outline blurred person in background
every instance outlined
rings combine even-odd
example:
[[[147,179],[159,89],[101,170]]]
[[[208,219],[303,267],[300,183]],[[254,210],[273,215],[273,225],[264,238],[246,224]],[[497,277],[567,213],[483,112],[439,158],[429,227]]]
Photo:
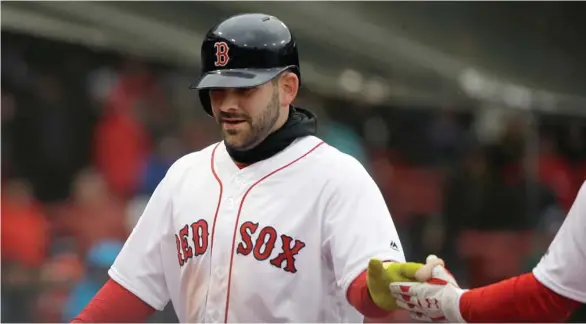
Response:
[[[138,194],[147,195],[151,195],[159,183],[164,177],[170,166],[179,158],[184,155],[185,151],[180,140],[173,136],[165,136],[157,142],[155,149],[146,160],[140,180],[140,184],[137,191]]]
[[[498,136],[490,146],[491,164],[496,168],[495,170],[500,172],[500,170],[505,168],[512,164],[514,165],[519,161],[521,161],[525,151],[527,137],[529,134],[528,128],[529,124],[527,115],[517,114],[508,111],[504,116],[501,116],[500,121],[504,124],[501,129]]]
[[[39,293],[33,305],[34,309],[34,321],[39,322],[62,322],[62,313],[70,293],[75,284],[82,278],[84,269],[76,248],[76,241],[70,238],[56,238],[51,245],[51,255],[40,270]]]
[[[580,124],[580,121],[572,121],[570,125],[566,128],[564,128],[565,134],[563,142],[563,146],[569,158],[573,174],[574,184],[574,193],[579,189],[581,180],[586,179],[586,124]]]
[[[127,109],[115,106],[111,110],[107,109],[97,124],[94,135],[95,141],[94,163],[97,169],[102,173],[109,188],[117,195],[126,199],[132,196],[139,184],[141,165],[147,156],[150,145],[150,138],[145,127],[136,116],[137,104],[131,103],[132,107]]]
[[[1,202],[2,213],[1,236],[2,280],[2,317],[5,322],[26,322],[32,320],[29,305],[37,289],[38,273],[41,266],[46,259],[50,235],[49,231],[48,222],[41,207],[34,197],[30,184],[22,179],[12,179],[3,184]]]
[[[150,128],[157,129],[157,121],[162,122],[166,120],[167,109],[155,78],[146,66],[137,60],[126,60],[114,86],[110,90],[106,99],[102,115],[95,129],[94,138],[95,142],[94,162],[98,170],[102,173],[107,184],[114,193],[125,199],[129,199],[138,188],[142,163],[148,156],[152,143]]]
[[[70,148],[76,147],[77,134],[76,121],[72,112],[75,108],[67,100],[67,94],[63,86],[62,80],[55,74],[51,72],[44,72],[37,77],[32,100],[27,104],[31,105],[29,113],[37,114],[37,118],[28,118],[34,123],[26,136],[30,137],[31,145],[28,149],[35,153],[26,161],[30,166],[32,180],[39,199],[52,202],[62,200],[67,197],[69,184],[76,170],[76,163],[75,150]]]
[[[367,170],[370,169],[368,157],[360,136],[350,127],[340,123],[331,120],[323,124],[323,139],[330,145],[336,148],[342,152],[352,156],[358,160]]]
[[[544,210],[540,216],[533,233],[533,244],[531,252],[525,257],[525,261],[522,270],[529,273],[539,262],[555,237],[565,218],[565,212],[557,206],[553,205]]]
[[[1,93],[1,112],[2,144],[0,148],[1,168],[0,172],[1,180],[4,181],[10,174],[15,172],[14,168],[18,166],[13,165],[14,157],[14,139],[16,127],[15,122],[15,117],[17,106],[16,98],[12,92],[3,83]]]
[[[477,222],[484,217],[490,212],[488,199],[489,195],[494,194],[496,188],[494,183],[497,179],[496,175],[491,171],[486,150],[472,144],[463,158],[460,163],[456,164],[449,174],[445,185],[443,209],[442,215],[447,237],[445,250],[450,251],[456,251],[456,246],[457,238],[465,228],[478,228]],[[450,260],[449,254],[445,259]]]
[[[566,158],[560,154],[558,143],[554,137],[546,133],[540,135],[538,162],[538,177],[539,181],[553,192],[559,204],[566,213],[571,206],[577,190],[573,176],[572,170]]]
[[[433,254],[439,254],[444,251],[446,237],[445,225],[442,224],[441,216],[437,215],[420,215],[416,214],[410,216],[415,220],[409,229],[407,243],[408,241],[409,250],[408,254],[412,260],[425,260],[426,256]]]
[[[100,115],[102,111],[109,99],[109,97],[113,90],[118,84],[118,80],[119,76],[117,70],[113,67],[107,64],[102,64],[98,67],[86,73],[88,74],[85,76],[87,89],[86,92],[89,98],[91,107],[95,111],[96,115]]]
[[[495,245],[500,239],[498,234],[525,230],[529,227],[525,219],[524,200],[524,193],[520,187],[507,184],[505,180],[491,167],[488,152],[485,148],[471,144],[461,163],[447,180],[445,192],[443,218],[447,240],[442,251],[446,255],[445,259],[455,265],[460,263],[461,257],[467,266],[471,286],[481,285],[499,278],[494,278],[495,274],[491,274],[489,256],[493,254],[500,245]],[[485,248],[488,243],[493,249]]]
[[[457,113],[449,108],[443,108],[435,114],[428,127],[428,135],[431,143],[431,147],[433,151],[433,155],[437,161],[436,163],[442,166],[447,167],[456,162],[461,154],[461,149],[467,139],[467,135],[458,119]]]
[[[61,321],[68,322],[72,320],[89,302],[97,293],[102,286],[108,281],[108,270],[115,260],[123,245],[123,241],[111,240],[103,240],[97,242],[92,245],[87,254],[85,260],[85,274],[81,280],[73,288],[66,302]]]
[[[563,152],[565,152],[568,157],[574,173],[575,184],[574,187],[579,189],[580,185],[580,179],[586,179],[586,123],[576,120],[571,122],[568,126],[563,129],[564,136],[562,142]]]
[[[536,156],[524,148],[519,152],[521,155],[514,159],[508,161],[502,168],[502,174],[508,184],[517,185],[525,185],[536,186],[537,191],[547,190],[553,195],[559,205],[563,210],[567,211],[571,205],[572,199],[576,193],[572,170],[568,162],[560,153],[556,139],[547,132],[543,132],[538,135],[538,151]],[[536,214],[540,210],[536,210],[531,213]]]
[[[190,118],[181,122],[179,134],[181,140],[184,146],[185,151],[189,152],[203,149],[211,142],[217,141],[221,138],[215,129],[216,126],[214,122],[207,119],[200,119]]]
[[[56,219],[56,226],[63,235],[75,237],[80,255],[85,255],[91,246],[104,239],[115,239],[124,240],[128,234],[125,222],[125,202],[110,191],[102,176],[96,170],[89,168],[78,173],[72,185],[72,194],[65,207]]]

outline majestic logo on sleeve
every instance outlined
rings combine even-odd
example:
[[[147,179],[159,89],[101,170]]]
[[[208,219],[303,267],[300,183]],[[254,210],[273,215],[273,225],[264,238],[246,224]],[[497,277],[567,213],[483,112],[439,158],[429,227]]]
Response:
[[[213,64],[217,67],[223,67],[227,65],[230,59],[229,54],[228,56],[229,49],[228,44],[225,42],[217,42],[213,45],[216,50],[216,60]]]
[[[396,242],[395,241],[391,241],[390,244],[390,248],[396,251],[399,251],[399,248]]]
[[[299,240],[284,234],[279,234],[276,229],[270,226],[259,228],[259,224],[248,221],[242,224],[239,230],[240,238],[240,242],[237,246],[235,253],[247,256],[251,254],[256,260],[261,261],[267,260],[270,265],[290,273],[297,273],[296,257],[306,244]],[[184,225],[175,236],[178,261],[179,265],[182,266],[191,259],[204,254],[207,250],[209,245],[210,235],[208,224],[205,220],[201,219],[189,225]],[[280,250],[274,249],[279,246]]]

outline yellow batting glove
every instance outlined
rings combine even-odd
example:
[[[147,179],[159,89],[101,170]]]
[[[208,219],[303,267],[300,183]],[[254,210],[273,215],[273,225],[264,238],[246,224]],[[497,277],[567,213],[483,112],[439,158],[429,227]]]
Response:
[[[392,262],[383,262],[380,260],[374,258],[369,261],[367,272],[367,284],[370,295],[375,304],[382,309],[390,311],[399,309],[394,298],[391,293],[389,285],[394,282],[416,282],[415,274],[424,265],[419,263],[406,262],[402,263]]]

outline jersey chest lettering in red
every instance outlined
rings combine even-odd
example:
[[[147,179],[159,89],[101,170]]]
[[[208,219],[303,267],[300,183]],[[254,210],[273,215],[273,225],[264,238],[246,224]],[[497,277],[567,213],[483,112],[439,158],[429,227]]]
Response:
[[[280,236],[281,246],[281,252],[269,261],[270,264],[291,273],[298,272],[295,263],[295,257],[304,246],[305,248],[305,243],[299,240],[295,240],[289,236],[284,234],[278,235],[277,231],[272,226],[266,226],[259,230],[259,224],[248,221],[241,224],[240,231],[241,241],[238,245],[236,253],[247,256],[252,252],[255,259],[259,261],[267,260],[271,256],[274,249],[276,241]],[[257,233],[255,241],[252,237]]]
[[[201,219],[189,225],[184,225],[175,236],[179,265],[182,266],[190,259],[204,254],[208,247],[209,233],[208,224],[205,220]],[[192,234],[191,245],[190,242],[190,231]],[[190,246],[193,245],[193,248]]]
[[[284,234],[279,234],[276,229],[270,226],[259,228],[259,224],[248,221],[242,224],[239,229],[240,241],[237,246],[236,253],[246,256],[250,255],[260,262],[268,260],[269,264],[290,273],[297,273],[295,256],[307,245],[301,241]],[[192,258],[202,255],[207,251],[209,244],[209,234],[208,223],[203,219],[195,222],[190,225],[184,225],[175,236],[178,262],[181,267]],[[272,257],[277,242],[280,242],[280,251],[276,256]]]

